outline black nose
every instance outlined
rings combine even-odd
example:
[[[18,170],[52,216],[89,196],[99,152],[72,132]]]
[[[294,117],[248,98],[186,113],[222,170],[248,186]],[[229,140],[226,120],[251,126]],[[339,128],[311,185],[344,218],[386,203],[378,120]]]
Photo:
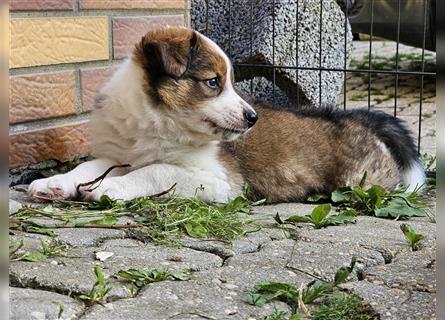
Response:
[[[257,119],[257,115],[255,111],[251,110],[244,110],[243,114],[246,122],[249,128],[253,126],[256,123]]]

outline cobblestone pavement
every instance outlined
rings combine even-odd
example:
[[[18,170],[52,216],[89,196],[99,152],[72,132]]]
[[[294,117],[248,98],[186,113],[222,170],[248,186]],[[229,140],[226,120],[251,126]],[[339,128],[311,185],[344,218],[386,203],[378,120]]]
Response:
[[[260,307],[248,305],[244,300],[245,293],[261,280],[288,282],[298,286],[317,278],[331,279],[338,268],[348,264],[353,255],[358,257],[358,263],[351,280],[342,286],[363,298],[365,303],[369,303],[380,319],[435,319],[436,288],[435,275],[436,224],[428,218],[416,218],[409,221],[416,231],[426,236],[418,252],[411,251],[400,229],[401,222],[371,217],[358,217],[358,223],[318,229],[303,224],[290,236],[276,225],[273,218],[278,211],[283,218],[296,214],[303,215],[311,212],[313,205],[293,203],[255,207],[254,217],[262,226],[261,230],[246,235],[230,243],[182,238],[183,248],[162,246],[141,242],[123,229],[57,229],[55,240],[67,246],[66,257],[57,256],[36,262],[15,261],[10,263],[10,319],[80,319],[84,320],[143,319],[264,319],[276,309],[289,311],[289,307],[281,302],[272,302]],[[419,119],[419,80],[415,76],[399,77],[397,114],[408,121],[413,130],[418,130],[419,120],[422,119],[421,151],[435,154],[435,80],[425,79],[422,115]],[[140,290],[135,290],[128,282],[115,277],[118,270],[154,268],[171,272],[191,271],[191,279],[187,281],[164,281],[143,286]],[[376,75],[371,82],[371,107],[392,113],[394,106],[394,76]],[[93,270],[96,265],[102,266],[105,275],[110,275],[112,290],[108,293],[106,302],[89,306],[73,297],[82,294],[88,294],[97,280]],[[349,74],[347,82],[347,108],[367,107],[368,82],[366,77]],[[41,234],[13,231],[10,237],[17,243],[24,241],[22,251],[42,251],[40,240],[49,241],[52,237]],[[31,205],[23,193],[11,190],[10,215],[24,205]],[[367,53],[366,42],[355,43],[354,63],[360,64]],[[373,50],[381,56],[392,57],[391,44],[375,42]],[[408,55],[419,51],[402,46],[400,51]],[[343,96],[339,96],[339,104],[343,105]],[[112,255],[105,259],[100,253]]]

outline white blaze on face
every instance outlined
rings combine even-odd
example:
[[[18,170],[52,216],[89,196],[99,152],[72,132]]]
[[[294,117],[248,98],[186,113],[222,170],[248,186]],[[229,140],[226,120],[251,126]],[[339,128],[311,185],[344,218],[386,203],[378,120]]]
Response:
[[[213,121],[219,126],[224,128],[231,129],[242,132],[247,131],[244,118],[243,111],[254,111],[252,107],[235,92],[232,83],[232,64],[227,56],[217,44],[210,39],[202,35],[201,35],[208,43],[212,48],[216,54],[221,56],[225,61],[227,68],[226,79],[223,85],[223,91],[216,97],[208,101],[202,110],[209,119]]]

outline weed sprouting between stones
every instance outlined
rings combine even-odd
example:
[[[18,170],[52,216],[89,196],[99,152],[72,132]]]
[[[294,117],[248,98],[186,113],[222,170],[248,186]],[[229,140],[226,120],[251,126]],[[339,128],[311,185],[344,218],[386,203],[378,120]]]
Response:
[[[332,281],[314,280],[304,286],[297,287],[291,284],[278,282],[270,282],[266,281],[257,283],[254,291],[246,294],[245,301],[249,304],[257,306],[261,306],[270,301],[275,300],[283,301],[291,307],[291,316],[287,318],[287,312],[275,309],[273,313],[267,319],[285,320],[310,319],[318,320],[325,319],[373,319],[368,308],[364,305],[359,297],[338,291],[337,287],[341,284],[347,281],[355,266],[356,258],[353,257],[349,266],[345,266],[338,269]],[[313,304],[316,300],[321,302],[310,311],[306,305]]]
[[[102,268],[99,266],[95,266],[94,270],[97,280],[88,294],[81,294],[77,296],[77,299],[84,301],[88,305],[92,305],[97,303],[102,304],[104,301],[107,294],[113,288],[109,284],[109,276],[104,275]]]
[[[191,278],[189,273],[184,272],[176,274],[173,274],[167,271],[160,271],[156,269],[146,270],[130,269],[128,270],[122,270],[117,273],[118,276],[132,283],[136,290],[139,290],[146,285],[150,283],[169,280],[174,281],[185,281]],[[111,277],[104,274],[102,268],[99,266],[95,266],[94,271],[97,280],[88,294],[81,294],[75,297],[90,306],[96,304],[102,304],[106,301],[107,295],[113,288],[110,283]]]
[[[291,223],[289,224],[300,223],[309,223],[313,224],[316,229],[324,228],[324,227],[343,224],[350,223],[356,223],[356,219],[354,215],[340,214],[334,214],[331,210],[331,204],[323,204],[318,206],[313,209],[312,213],[304,216],[296,215],[291,216],[283,221],[280,217],[278,212],[274,218],[277,223],[280,224]]]
[[[127,270],[123,270],[119,271],[117,275],[123,278],[132,282],[135,286],[135,287],[139,289],[149,283],[164,281],[168,280],[177,281],[185,281],[191,279],[190,274],[185,272],[174,274],[167,271],[160,271],[156,269],[146,270],[131,269]]]
[[[401,224],[400,227],[405,237],[408,241],[412,250],[412,251],[416,251],[420,248],[418,243],[425,238],[425,236],[421,234],[416,233],[412,226],[408,224]]]
[[[60,256],[64,257],[68,257],[65,253],[67,246],[56,242],[46,242],[42,240],[40,241],[42,250],[42,252],[38,251],[22,251],[24,244],[23,240],[20,240],[18,243],[11,239],[9,239],[9,261],[21,261],[34,262],[46,260],[49,257]]]
[[[367,320],[376,319],[376,316],[373,315],[374,313],[369,306],[364,304],[361,298],[356,295],[339,292],[335,292],[324,297],[324,301],[316,308],[311,313],[309,320],[344,320],[348,319],[359,320]]]

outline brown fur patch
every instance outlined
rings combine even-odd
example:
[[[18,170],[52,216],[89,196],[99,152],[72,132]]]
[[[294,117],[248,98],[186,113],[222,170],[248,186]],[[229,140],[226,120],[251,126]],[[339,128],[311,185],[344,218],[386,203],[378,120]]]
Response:
[[[134,52],[133,59],[136,63],[142,66],[145,72],[146,83],[145,88],[146,92],[156,101],[174,110],[192,109],[204,106],[206,101],[220,94],[224,88],[228,67],[223,57],[218,54],[200,34],[190,29],[180,28],[166,28],[150,32],[142,38],[141,42],[137,44]],[[220,88],[212,89],[207,86],[204,81],[215,77],[219,79]]]
[[[376,136],[367,128],[355,121],[345,118],[343,123],[338,124],[314,117],[299,116],[289,112],[269,109],[253,105],[258,114],[258,121],[252,129],[247,134],[232,142],[222,142],[221,158],[232,160],[231,168],[239,167],[239,171],[253,189],[252,198],[266,198],[269,202],[304,201],[311,192],[331,192],[337,187],[357,184],[366,170],[368,174],[367,184],[380,184],[387,188],[393,188],[400,180],[398,167],[390,154],[384,152]]]

